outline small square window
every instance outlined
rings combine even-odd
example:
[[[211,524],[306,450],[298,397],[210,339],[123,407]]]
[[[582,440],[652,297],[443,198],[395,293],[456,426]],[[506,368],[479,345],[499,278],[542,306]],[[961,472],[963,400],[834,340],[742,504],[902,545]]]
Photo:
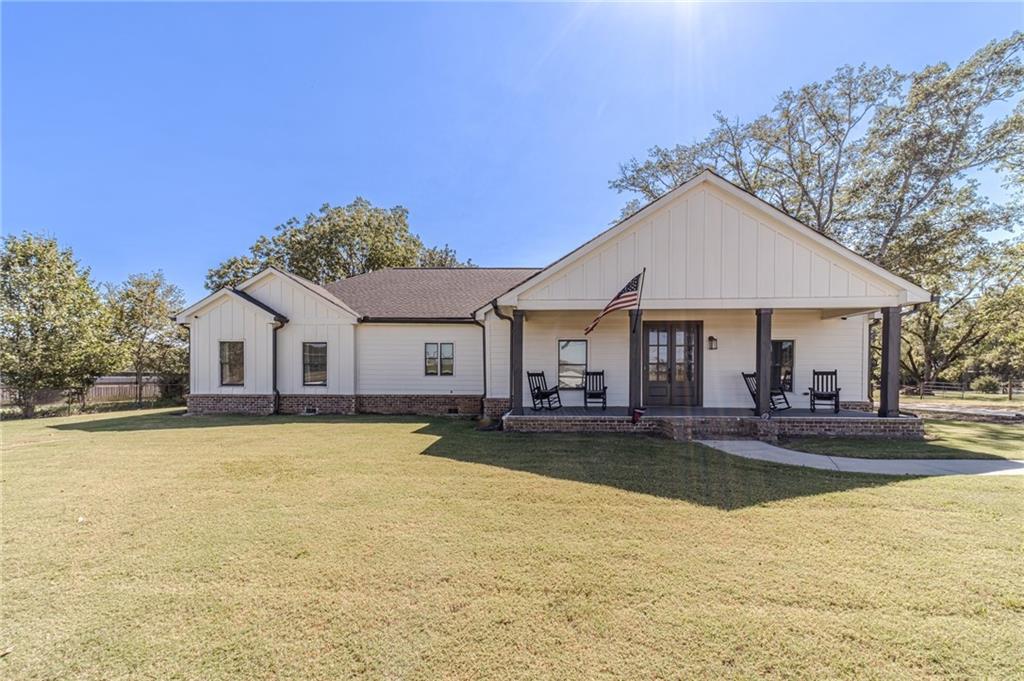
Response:
[[[454,376],[454,343],[450,342],[429,342],[424,344],[424,373],[428,376]]]

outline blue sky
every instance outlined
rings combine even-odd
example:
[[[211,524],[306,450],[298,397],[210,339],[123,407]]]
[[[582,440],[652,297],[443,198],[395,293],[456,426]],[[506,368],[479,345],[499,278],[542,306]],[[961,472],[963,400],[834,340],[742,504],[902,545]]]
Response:
[[[690,141],[707,131],[715,109],[745,118],[767,111],[780,90],[827,77],[839,64],[867,62],[909,70],[942,60],[957,63],[988,41],[1024,27],[1024,5],[727,5],[301,4],[2,4],[2,227],[4,232],[43,231],[70,245],[99,281],[118,281],[133,272],[161,269],[193,299],[201,296],[204,272],[289,217],[362,196],[381,206],[406,205],[412,228],[429,244],[448,243],[480,265],[545,265],[607,226],[627,199],[607,187],[621,162],[653,145]]]

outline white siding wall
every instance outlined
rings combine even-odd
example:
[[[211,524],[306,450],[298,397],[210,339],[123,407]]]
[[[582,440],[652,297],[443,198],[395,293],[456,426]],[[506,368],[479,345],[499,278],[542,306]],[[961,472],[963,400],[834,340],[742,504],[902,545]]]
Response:
[[[794,392],[788,396],[794,407],[806,407],[809,399],[802,394],[810,385],[812,370],[838,370],[843,401],[866,401],[867,339],[865,317],[822,320],[819,311],[776,311],[773,316],[773,339],[795,341]],[[755,315],[753,310],[720,311],[716,310],[647,310],[643,320],[703,321],[703,407],[751,407],[751,399],[740,374],[755,371]],[[582,330],[594,315],[590,312],[528,312],[524,330],[524,393],[529,391],[525,371],[545,371],[549,385],[554,385],[557,378],[557,340],[584,338]],[[607,316],[588,338],[588,369],[604,370],[609,391],[609,405],[624,406],[628,404],[628,317],[624,311]],[[580,392],[564,391],[563,402],[567,405],[582,405]],[[718,350],[707,351],[707,336],[718,338]],[[528,393],[524,398],[524,406],[530,406]]]
[[[291,281],[279,276],[269,276],[245,292],[271,307],[288,318],[289,322],[278,332],[278,390],[283,394],[354,394],[355,387],[354,330],[355,318],[326,301],[316,294]],[[327,342],[328,364],[328,386],[304,386],[302,372],[302,342]]]
[[[527,312],[524,328],[523,367],[524,406],[531,406],[526,372],[544,371],[548,386],[553,387],[557,384],[558,368],[558,340],[584,339],[588,341],[588,370],[605,372],[605,381],[608,388],[608,405],[628,405],[628,314],[624,312],[613,313],[603,319],[599,326],[588,336],[584,336],[583,331],[594,315],[588,312],[545,312]],[[578,406],[583,404],[581,391],[562,391],[563,404],[567,406]]]
[[[235,298],[226,298],[202,312],[190,325],[190,391],[194,394],[268,394],[272,392],[271,359],[271,337],[273,324],[269,316],[253,306]],[[244,341],[244,386],[220,386],[219,341]]]
[[[487,351],[488,355],[487,396],[497,398],[507,398],[510,394],[509,380],[510,376],[510,322],[500,319],[492,311],[487,313],[485,320],[487,331]]]
[[[702,308],[807,307],[873,307],[897,304],[899,293],[893,285],[852,261],[829,251],[806,234],[787,225],[772,216],[705,184],[677,197],[644,220],[561,271],[545,277],[518,297],[522,309],[559,309],[588,307],[600,308],[628,281],[645,267],[644,308],[675,309],[682,305]]]
[[[773,315],[772,340],[793,340],[795,344],[793,393],[786,395],[794,407],[807,407],[809,398],[802,394],[810,386],[812,370],[837,370],[844,401],[866,401],[867,350],[866,331],[867,318],[863,316],[822,320],[819,311],[776,311]],[[704,407],[749,407],[752,402],[740,373],[754,371],[756,366],[755,352],[756,320],[754,310],[721,311],[692,310],[688,311],[645,311],[644,320],[703,320],[704,390]],[[718,340],[718,350],[707,351],[707,336],[715,336]]]
[[[483,394],[482,330],[474,324],[359,324],[355,331],[357,372],[356,381],[358,394],[448,394],[479,395]],[[453,342],[455,346],[455,363],[454,376],[424,376],[424,346],[426,342]]]

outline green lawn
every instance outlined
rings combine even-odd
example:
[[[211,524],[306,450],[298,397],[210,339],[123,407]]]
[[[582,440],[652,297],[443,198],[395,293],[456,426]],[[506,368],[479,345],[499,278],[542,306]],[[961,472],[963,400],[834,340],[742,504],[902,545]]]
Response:
[[[1024,425],[926,420],[925,425],[926,437],[924,441],[907,441],[870,439],[798,438],[785,441],[781,444],[790,449],[836,456],[871,458],[944,459],[954,458],[973,459],[1024,459]]]
[[[1024,477],[897,479],[776,466],[732,457],[694,445],[644,438],[521,435],[479,432],[463,420],[301,417],[201,418],[136,412],[3,423],[3,583],[0,679],[50,679],[491,678],[1011,678],[1024,670]]]
[[[958,407],[993,409],[1016,411],[1024,411],[1024,395],[1015,392],[1013,400],[1009,400],[1007,394],[991,394],[968,391],[962,395],[958,392],[941,392],[931,395],[920,396],[912,394],[901,395],[901,406],[905,409],[912,410],[915,405],[921,405],[954,409]]]

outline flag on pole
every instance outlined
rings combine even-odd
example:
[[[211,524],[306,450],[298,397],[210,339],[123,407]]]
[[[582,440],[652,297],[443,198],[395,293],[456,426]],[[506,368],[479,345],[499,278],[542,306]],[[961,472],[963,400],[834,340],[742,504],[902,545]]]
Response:
[[[595,328],[603,317],[611,312],[639,305],[643,273],[642,272],[633,278],[622,288],[617,295],[613,297],[600,313],[584,330],[584,334],[587,335]]]

